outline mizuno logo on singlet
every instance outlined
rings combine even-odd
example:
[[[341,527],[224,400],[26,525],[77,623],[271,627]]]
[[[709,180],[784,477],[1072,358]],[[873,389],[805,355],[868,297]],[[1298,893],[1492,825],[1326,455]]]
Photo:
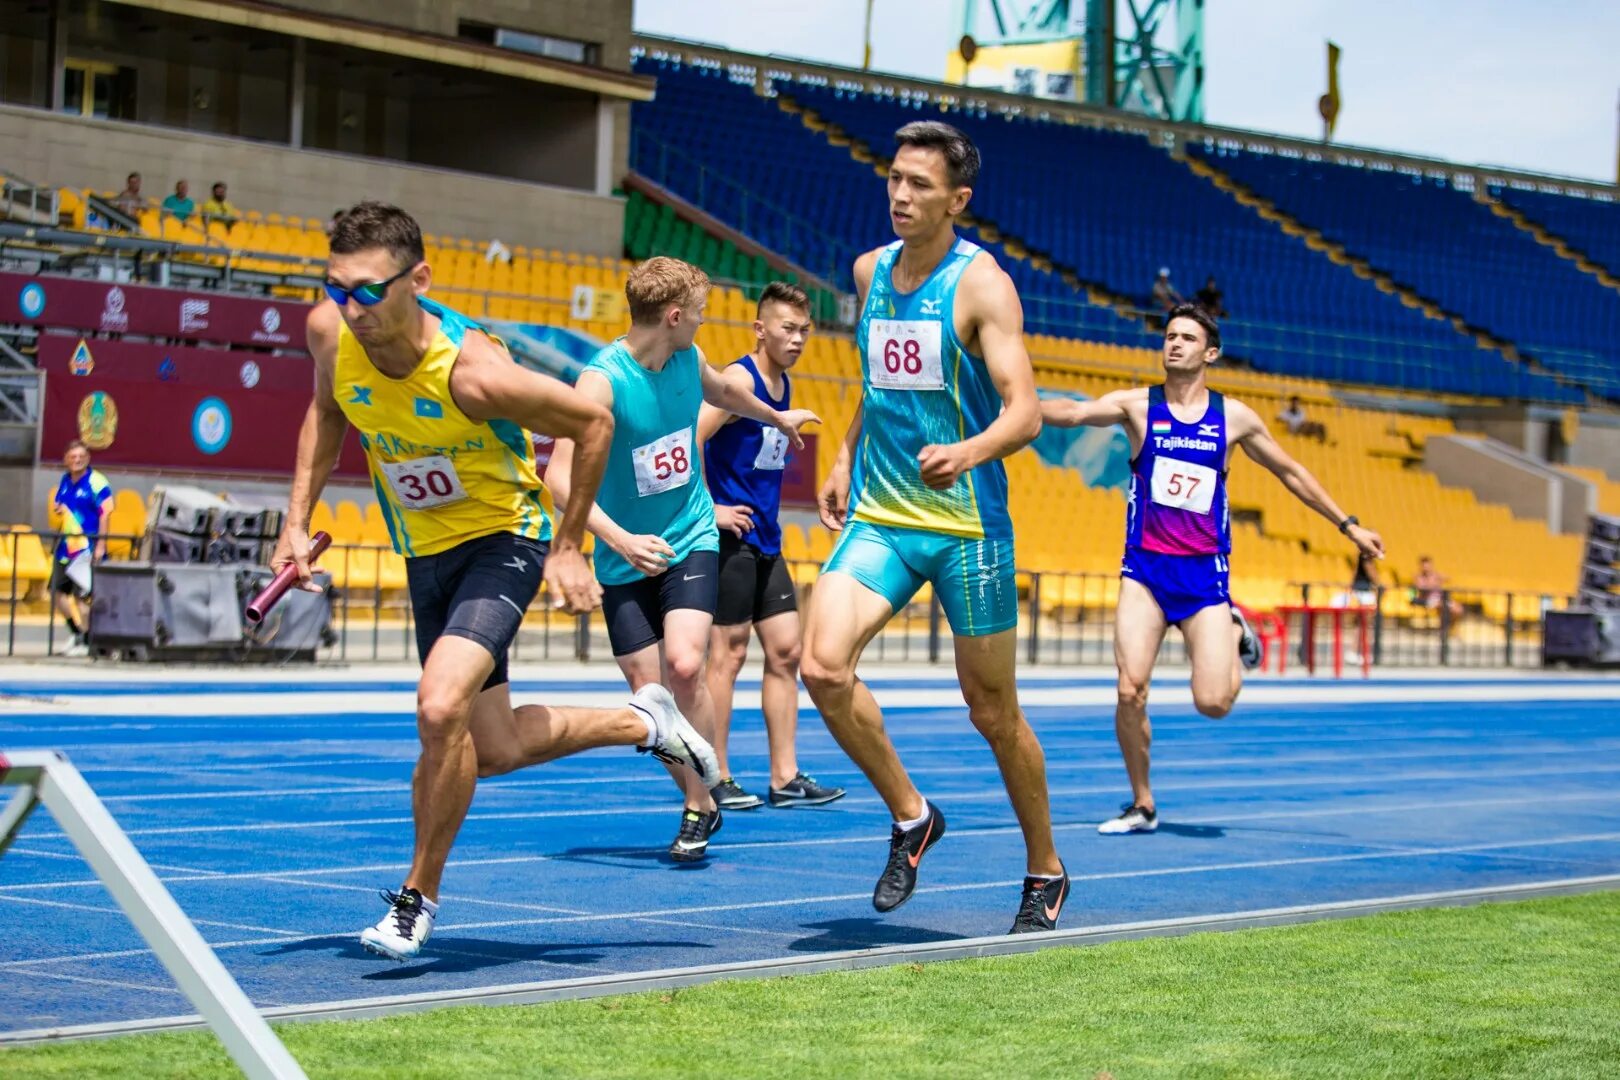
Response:
[[[1169,437],[1153,436],[1154,447],[1159,450],[1167,450],[1184,449],[1200,451],[1215,452],[1220,448],[1217,441],[1206,439],[1197,439],[1178,436]]]
[[[1202,437],[1215,437],[1219,435],[1218,424],[1201,424],[1198,425],[1198,435]]]
[[[926,298],[920,301],[922,315],[937,315],[942,314],[941,306],[942,301],[939,299]]]

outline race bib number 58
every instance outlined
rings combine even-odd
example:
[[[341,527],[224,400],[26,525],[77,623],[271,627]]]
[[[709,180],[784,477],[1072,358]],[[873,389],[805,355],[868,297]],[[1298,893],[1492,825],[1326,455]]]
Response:
[[[380,462],[379,466],[389,481],[401,505],[408,510],[425,510],[459,501],[467,497],[452,462],[444,456],[436,455],[399,462]]]
[[[1151,501],[1161,505],[1188,510],[1203,516],[1210,513],[1218,476],[1215,470],[1204,465],[1181,461],[1168,457],[1156,457],[1151,478]]]
[[[639,497],[650,496],[685,486],[692,480],[694,472],[691,454],[692,430],[689,426],[631,451]]]
[[[942,357],[942,325],[939,321],[917,320],[874,320],[869,324],[868,343],[868,366],[870,382],[876,387],[911,391],[944,389]]]

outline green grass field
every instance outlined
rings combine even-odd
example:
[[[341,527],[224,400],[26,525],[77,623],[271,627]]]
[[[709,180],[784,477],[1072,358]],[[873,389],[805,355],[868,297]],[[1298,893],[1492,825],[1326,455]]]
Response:
[[[1177,1077],[1616,1077],[1620,1071],[1620,891],[1549,900],[1422,911],[1270,929],[1049,950],[1037,954],[775,980],[722,983],[681,991],[522,1007],[450,1009],[381,1020],[284,1025],[278,1032],[312,1077],[414,1076],[483,1078],[527,1075],[611,1077],[906,1076]],[[234,1071],[211,1035],[146,1036],[0,1053],[0,1076],[17,1077],[228,1076]]]

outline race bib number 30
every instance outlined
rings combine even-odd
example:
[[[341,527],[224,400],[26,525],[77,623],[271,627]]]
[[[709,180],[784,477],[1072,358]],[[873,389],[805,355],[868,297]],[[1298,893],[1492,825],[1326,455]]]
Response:
[[[762,431],[761,447],[752,466],[757,470],[769,470],[780,471],[785,469],[786,459],[789,444],[787,436],[777,428],[765,427]]]
[[[869,324],[868,343],[868,365],[870,381],[876,387],[900,390],[938,390],[944,388],[942,356],[942,325],[939,321],[917,320],[874,320]]]
[[[694,473],[691,451],[692,443],[692,430],[689,426],[631,451],[639,497],[647,497],[685,486],[692,480]]]
[[[410,510],[425,510],[459,501],[468,497],[449,458],[437,455],[398,462],[380,462],[379,466],[388,480],[402,506]]]
[[[1166,457],[1156,457],[1151,478],[1151,496],[1154,503],[1206,515],[1210,513],[1218,477],[1216,470],[1206,466]]]

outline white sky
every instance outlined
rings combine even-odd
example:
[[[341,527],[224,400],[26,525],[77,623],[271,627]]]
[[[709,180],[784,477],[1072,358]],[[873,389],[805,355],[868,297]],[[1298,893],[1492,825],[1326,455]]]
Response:
[[[1343,102],[1335,138],[1341,143],[1615,182],[1617,164],[1617,106],[1620,102],[1620,0],[1293,0],[1207,0],[1205,12],[1205,114],[1212,124],[1311,138],[1321,135],[1315,101],[1325,89],[1325,40],[1331,38],[1344,49],[1339,72]],[[635,28],[640,32],[856,67],[860,66],[865,0],[635,0]],[[957,0],[874,0],[873,69],[938,80],[962,30]]]

